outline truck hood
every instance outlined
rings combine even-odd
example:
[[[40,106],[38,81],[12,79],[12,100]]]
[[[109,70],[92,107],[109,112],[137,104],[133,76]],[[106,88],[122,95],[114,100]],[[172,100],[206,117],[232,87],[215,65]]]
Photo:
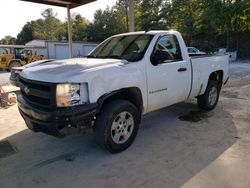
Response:
[[[32,67],[45,63],[47,63],[55,60],[53,59],[46,59],[44,60],[40,60],[33,62],[32,62],[21,67],[19,68],[24,68],[22,69]]]
[[[78,81],[73,78],[81,76],[82,80],[84,80],[83,77],[87,74],[101,69],[114,68],[118,68],[128,62],[126,60],[112,59],[85,58],[73,58],[75,59],[57,60],[47,62],[39,63],[34,66],[27,67],[22,71],[21,76],[28,79],[33,80],[40,81],[57,83],[64,82],[73,82]]]

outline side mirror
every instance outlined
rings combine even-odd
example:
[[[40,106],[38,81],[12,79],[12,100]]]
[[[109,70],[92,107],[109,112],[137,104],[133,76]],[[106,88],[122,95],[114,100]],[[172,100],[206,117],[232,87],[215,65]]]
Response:
[[[170,53],[165,50],[156,50],[151,56],[151,61],[153,65],[157,65],[163,63],[165,63],[163,62],[167,60],[171,60],[173,59]]]

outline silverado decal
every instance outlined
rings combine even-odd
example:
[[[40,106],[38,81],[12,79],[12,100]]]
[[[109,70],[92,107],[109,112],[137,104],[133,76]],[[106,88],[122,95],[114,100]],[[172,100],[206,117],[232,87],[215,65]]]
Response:
[[[149,94],[152,94],[160,92],[167,91],[168,88],[164,88],[162,89],[155,90],[153,91],[149,91]]]

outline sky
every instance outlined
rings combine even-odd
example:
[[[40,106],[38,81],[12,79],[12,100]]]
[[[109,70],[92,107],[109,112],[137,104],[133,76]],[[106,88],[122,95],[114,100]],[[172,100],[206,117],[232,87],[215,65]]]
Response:
[[[53,8],[54,12],[56,12],[57,16],[60,20],[65,21],[67,17],[67,12],[66,8],[64,8],[53,6],[44,5],[35,3],[25,2],[17,0],[0,0],[0,39],[7,35],[12,35],[10,36],[16,37],[21,30],[24,24],[29,21],[38,19],[42,17],[41,12],[47,8]],[[116,0],[97,0],[97,1],[72,9],[71,8],[71,13],[78,13],[92,22],[94,14],[97,9],[104,9],[108,6],[111,6],[115,4]]]

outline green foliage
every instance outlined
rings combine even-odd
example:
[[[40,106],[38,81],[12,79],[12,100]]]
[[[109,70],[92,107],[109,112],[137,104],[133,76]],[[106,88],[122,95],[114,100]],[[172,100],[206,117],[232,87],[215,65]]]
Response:
[[[56,17],[57,14],[53,13],[53,9],[45,9],[41,14],[43,17],[43,19],[39,19],[34,21],[28,22],[24,25],[21,31],[17,36],[17,43],[19,44],[23,44],[34,39],[47,40],[61,40],[62,37],[66,35],[66,29],[63,23],[58,19]]]
[[[122,33],[127,31],[126,22],[126,15],[124,9],[125,8],[120,5],[122,4],[117,4],[117,5],[111,8],[107,7],[104,11],[101,10],[97,10],[94,16],[94,22],[89,24],[89,25],[87,29],[87,39],[90,41],[98,42],[102,41],[108,37],[115,34]]]
[[[216,47],[226,47],[230,50],[236,50],[241,51],[244,46],[241,41],[245,44],[243,38],[250,35],[250,0],[134,0],[135,6],[135,30],[172,29],[180,31],[183,35],[188,45],[193,45],[205,50],[211,50]],[[112,35],[128,31],[127,24],[127,0],[117,0],[116,6],[108,7],[104,10],[96,10],[93,22],[90,22],[79,14],[72,15],[72,36],[74,41],[81,41],[100,42]],[[52,9],[47,9],[42,12],[42,18],[37,20],[26,23],[17,37],[17,43],[22,44],[33,39],[56,40],[60,40],[64,37],[67,37],[67,22],[62,22],[55,17],[57,16]]]
[[[166,27],[166,20],[163,13],[164,11],[163,7],[164,5],[163,0],[142,0],[142,1],[139,7],[140,15],[139,20],[141,20],[139,23],[141,30],[148,30],[165,29]]]
[[[9,45],[17,43],[16,42],[16,38],[13,37],[9,35],[6,35],[5,37],[0,40],[0,44]]]
[[[175,0],[142,0],[141,7],[142,13],[140,17],[141,28],[145,30],[145,27],[156,28],[158,29],[162,27],[166,29],[174,29],[180,31],[183,35],[188,45],[195,45],[204,49],[205,50],[212,50],[216,47],[226,47],[230,50],[237,50],[241,49],[240,40],[242,33],[250,33],[250,0]]]
[[[33,30],[35,23],[35,21],[30,21],[32,22],[27,22],[23,27],[21,31],[17,36],[17,43],[20,44],[25,44],[25,43],[34,39]]]
[[[41,14],[43,17],[43,19],[38,19],[35,23],[35,27],[33,31],[34,37],[35,39],[52,40],[61,40],[61,39],[65,33],[65,29],[62,22],[58,19],[56,17],[57,14],[53,13],[53,10],[49,8],[49,9],[44,10]]]
[[[86,31],[89,24],[89,21],[85,18],[83,17],[79,14],[78,14],[74,16],[72,24],[72,37],[73,41],[86,41],[87,37],[87,33]]]

